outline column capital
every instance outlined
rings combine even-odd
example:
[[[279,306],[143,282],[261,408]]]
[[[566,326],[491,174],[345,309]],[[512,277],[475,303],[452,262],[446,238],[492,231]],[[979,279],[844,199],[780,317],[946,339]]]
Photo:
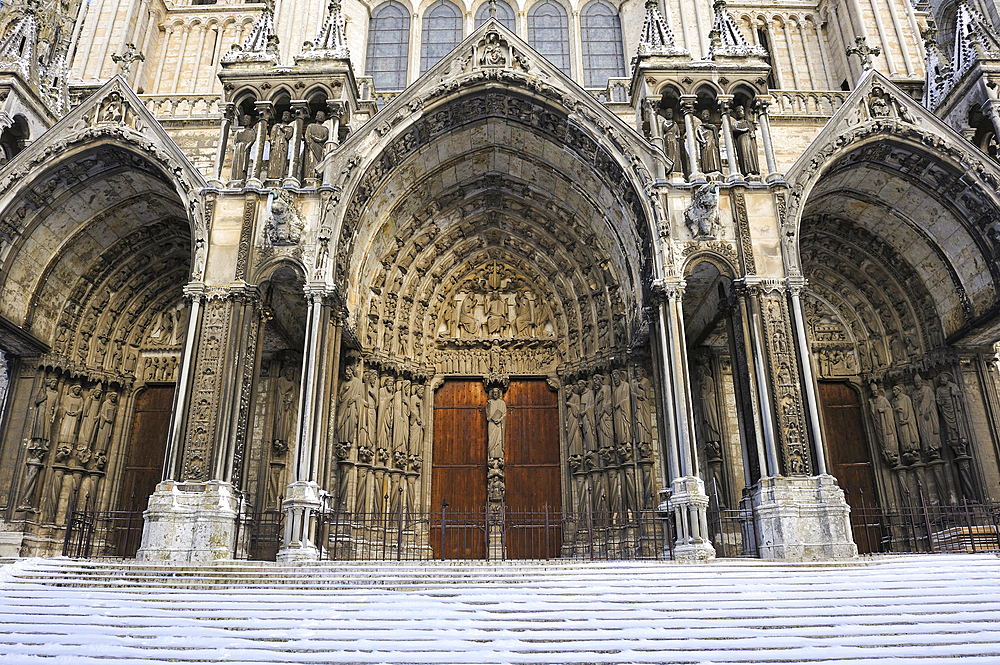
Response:
[[[325,103],[328,112],[331,117],[340,118],[343,114],[345,112],[346,106],[345,102],[341,100],[332,98],[328,98]]]
[[[808,285],[808,279],[802,276],[791,276],[786,278],[786,285],[789,292],[794,296],[798,296],[802,294]]]
[[[236,106],[234,102],[227,102],[222,105],[222,116],[224,120],[233,121],[235,117],[236,110]]]
[[[761,114],[767,114],[767,109],[774,101],[772,95],[759,95],[755,97],[753,104],[754,110]]]
[[[725,115],[729,114],[735,95],[721,94],[717,96],[717,102],[719,110]]]
[[[299,99],[290,100],[290,106],[292,110],[296,115],[296,117],[308,117],[310,110],[309,100]]]
[[[254,104],[255,109],[259,115],[260,119],[265,121],[269,121],[273,118],[274,112],[274,104],[270,101],[265,100],[263,101],[256,101]]]
[[[687,282],[681,278],[675,278],[654,279],[652,283],[652,289],[657,298],[673,300],[682,297]]]
[[[681,110],[684,115],[690,115],[694,113],[694,108],[697,101],[697,95],[682,95],[680,99],[680,106]]]

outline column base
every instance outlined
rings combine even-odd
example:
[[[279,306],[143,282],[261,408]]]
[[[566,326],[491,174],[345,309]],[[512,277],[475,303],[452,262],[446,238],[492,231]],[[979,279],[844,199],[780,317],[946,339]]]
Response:
[[[715,558],[716,553],[710,541],[707,522],[707,511],[709,499],[704,489],[704,483],[700,478],[690,476],[675,478],[671,484],[671,494],[665,506],[662,502],[659,509],[673,513],[676,532],[674,551],[674,559],[686,563],[704,562]]]
[[[16,558],[20,556],[24,534],[23,529],[19,528],[0,519],[0,557],[5,559]]]
[[[141,546],[137,553],[137,560],[146,561],[207,562],[231,557],[234,541],[236,513],[236,499],[229,483],[218,481],[181,483],[174,481],[162,481],[156,488],[144,513],[144,526]]]
[[[762,478],[753,489],[752,499],[756,517],[760,558],[765,559],[800,560],[844,559],[857,556],[857,548],[853,541],[849,515],[850,509],[834,477],[829,475]]]
[[[282,508],[285,512],[285,529],[282,547],[277,554],[277,561],[285,563],[292,563],[318,560],[318,549],[312,540],[312,536],[315,526],[313,516],[321,508],[322,502],[319,485],[314,482],[298,481],[288,486]]]

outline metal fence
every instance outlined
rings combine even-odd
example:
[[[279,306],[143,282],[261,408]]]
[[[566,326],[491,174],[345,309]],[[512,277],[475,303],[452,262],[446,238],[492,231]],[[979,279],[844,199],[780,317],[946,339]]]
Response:
[[[247,505],[241,495],[238,501],[233,554],[233,559],[275,561],[283,541],[284,523],[284,512],[281,508],[284,499],[280,496],[276,504],[279,508],[256,510]]]
[[[91,510],[89,493],[80,505],[76,490],[70,497],[67,513],[67,520],[62,555],[77,558],[134,558],[141,542],[143,527],[143,510],[136,507],[136,499],[132,495],[128,510],[115,510],[101,511]]]
[[[886,508],[875,505],[861,492],[848,496],[851,506],[851,522],[855,542],[862,553],[899,553],[938,552],[968,553],[1000,551],[1000,503],[974,503],[964,500],[956,505],[939,505],[930,503],[920,487],[915,497],[905,491],[902,506]]]
[[[406,511],[401,507],[392,512],[360,513],[332,510],[320,514],[317,523],[317,541],[320,558],[335,560],[378,561],[387,560],[403,561],[441,559],[494,560],[603,559],[617,560],[673,558],[671,549],[664,550],[665,543],[672,546],[672,538],[664,539],[664,533],[671,533],[667,515],[652,510],[624,514],[589,510],[582,514],[550,510],[547,506],[539,511],[517,510],[502,504],[488,505],[473,511],[454,510],[445,503],[439,510],[431,512]]]

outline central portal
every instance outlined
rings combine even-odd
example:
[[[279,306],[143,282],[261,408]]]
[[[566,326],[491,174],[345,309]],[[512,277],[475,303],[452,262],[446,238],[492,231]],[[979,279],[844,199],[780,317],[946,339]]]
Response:
[[[550,389],[545,379],[517,379],[500,395],[504,406],[490,405],[491,398],[480,379],[447,379],[435,394],[432,510],[436,512],[431,538],[436,558],[476,559],[503,556],[509,559],[558,557],[561,540],[559,525],[561,504],[557,393]],[[490,458],[489,432],[499,425],[503,431],[503,465]]]

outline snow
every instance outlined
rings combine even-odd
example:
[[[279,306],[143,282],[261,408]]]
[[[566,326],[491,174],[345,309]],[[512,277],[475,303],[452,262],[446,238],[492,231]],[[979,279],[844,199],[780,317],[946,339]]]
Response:
[[[330,564],[300,567],[234,562],[198,567],[26,559],[0,567],[0,663],[141,663],[162,662],[293,663],[785,663],[985,663],[1000,664],[1000,559],[990,555],[927,555],[799,565],[730,560],[698,565],[666,563],[520,563]]]

